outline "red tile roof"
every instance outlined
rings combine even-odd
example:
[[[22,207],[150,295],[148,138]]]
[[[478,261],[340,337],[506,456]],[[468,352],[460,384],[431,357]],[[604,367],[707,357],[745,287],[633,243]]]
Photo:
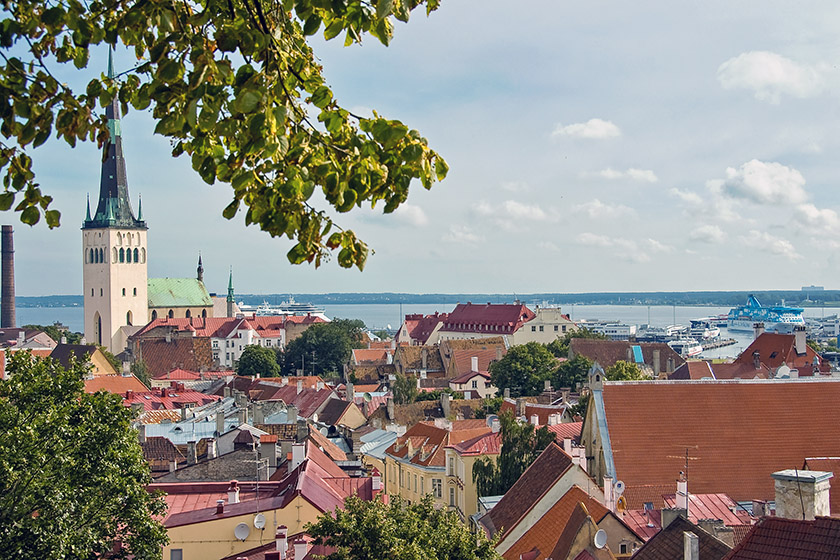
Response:
[[[829,472],[834,474],[834,481],[840,481],[840,456],[836,457],[813,457],[805,459],[802,469]],[[836,514],[840,514],[840,491],[836,490],[829,493],[830,507],[830,511]]]
[[[502,444],[500,432],[490,432],[451,446],[458,454],[463,456],[482,455],[496,455],[500,453]]]
[[[701,528],[682,517],[678,516],[671,524],[648,540],[633,556],[633,560],[667,560],[682,559],[684,552],[684,532],[693,532],[699,539],[699,557],[703,560],[720,560],[729,552],[730,547],[711,535]]]
[[[442,330],[453,332],[482,332],[496,334],[513,334],[526,322],[532,320],[536,315],[524,305],[518,304],[473,304],[469,302],[465,304],[458,304],[453,312],[444,320]]]
[[[769,368],[775,369],[785,363],[792,368],[806,368],[810,372],[815,359],[820,365],[819,369],[824,372],[830,371],[830,365],[824,360],[812,349],[806,345],[803,354],[797,354],[795,346],[795,334],[781,334],[765,332],[753,341],[734,362],[738,363],[753,364],[755,354],[757,351],[759,360]]]
[[[172,318],[164,317],[153,320],[136,333],[133,338],[142,337],[151,334],[156,329],[164,328],[187,332],[195,332],[195,337],[227,338],[238,330],[254,330],[259,337],[275,337],[279,331],[284,330],[286,323],[303,324],[327,322],[323,318],[316,316],[260,316],[250,315],[242,318],[214,317]]]
[[[387,363],[387,358],[391,351],[389,347],[388,349],[353,349],[352,353],[352,357],[354,364],[383,364]]]
[[[448,383],[453,384],[464,384],[477,377],[479,377],[487,381],[490,381],[491,377],[488,372],[480,371],[467,371],[467,372],[455,378],[448,381]]]
[[[446,320],[449,314],[443,313],[444,314],[435,313],[431,315],[411,314],[405,316],[404,327],[405,330],[413,341],[420,345],[426,344],[427,340],[438,324]]]
[[[128,391],[124,395],[124,405],[129,407],[133,403],[143,403],[145,411],[164,409],[172,410],[181,408],[185,404],[191,404],[195,406],[202,406],[220,400],[220,397],[213,395],[209,395],[192,390],[166,388],[162,388],[151,391],[137,392]]]
[[[547,425],[546,428],[551,432],[555,434],[555,438],[558,444],[561,445],[564,439],[570,439],[575,442],[579,442],[583,422],[572,422],[570,423],[561,423],[553,425]]]
[[[836,560],[840,555],[840,518],[818,517],[812,521],[793,520],[775,517],[765,517],[760,520],[740,543],[725,556],[725,560]]]
[[[548,424],[549,418],[552,414],[562,415],[566,408],[566,405],[556,405],[542,404],[527,402],[525,406],[525,419],[530,422],[532,415],[538,416],[540,426]],[[508,411],[516,415],[516,400],[511,398],[504,398],[499,413]]]
[[[138,358],[144,361],[150,374],[153,378],[159,377],[177,368],[195,371],[200,371],[212,369],[214,365],[209,338],[191,338],[173,338],[169,343],[163,338],[140,340],[137,346],[139,353]]]
[[[721,519],[725,525],[730,526],[752,523],[752,519],[748,512],[740,508],[734,500],[725,494],[694,494],[689,491],[689,520],[696,524],[702,519]],[[671,508],[676,507],[676,494],[664,495],[665,507]]]
[[[169,372],[155,377],[158,380],[186,380],[190,381],[195,380],[201,380],[201,375],[199,372],[186,370],[179,368],[177,368]]]
[[[493,509],[492,509],[479,520],[493,534],[500,534],[502,539],[522,518],[572,465],[572,459],[556,444],[552,443],[527,469]]]
[[[613,365],[618,361],[632,361],[632,346],[641,346],[644,362],[653,368],[654,350],[659,350],[660,358],[660,372],[666,372],[669,358],[673,360],[675,369],[686,361],[665,343],[646,343],[632,344],[626,341],[618,341],[594,339],[573,338],[570,342],[570,358],[580,354],[598,363],[605,369]]]
[[[85,393],[94,393],[100,390],[115,394],[124,394],[129,391],[144,392],[149,390],[140,380],[133,375],[128,376],[114,375],[97,375],[90,379],[84,379]]]
[[[462,375],[472,371],[472,357],[478,357],[478,372],[488,372],[490,363],[496,361],[497,357],[497,353],[495,349],[453,349],[451,353],[450,372]],[[507,352],[504,349],[502,356]]]
[[[405,434],[399,437],[386,451],[390,456],[401,458],[417,465],[432,467],[443,467],[445,463],[445,455],[444,448],[449,445],[454,445],[490,432],[490,428],[486,424],[485,420],[461,420],[452,422],[450,430],[436,426],[433,422],[419,422],[407,430]]]
[[[625,482],[628,489],[638,485],[672,484],[684,468],[686,447],[691,455],[689,491],[699,493],[725,493],[738,501],[755,499],[772,500],[775,496],[772,472],[799,466],[805,456],[840,456],[840,442],[833,427],[840,426],[840,380],[819,380],[729,381],[681,381],[604,383],[603,398],[617,477]]]
[[[574,485],[553,506],[544,513],[542,517],[523,534],[502,556],[507,560],[519,560],[520,555],[537,548],[540,552],[542,557],[549,557],[550,553],[558,542],[558,538],[568,524],[575,508],[579,504],[583,502],[596,524],[608,514],[609,510],[579,487]]]

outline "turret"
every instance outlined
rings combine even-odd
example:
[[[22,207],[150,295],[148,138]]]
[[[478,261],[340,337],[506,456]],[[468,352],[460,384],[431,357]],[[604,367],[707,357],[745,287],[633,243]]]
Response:
[[[233,283],[232,276],[232,269],[231,267],[229,278],[229,283],[226,302],[227,304],[226,312],[227,317],[233,317],[234,313],[234,306],[235,300]]]

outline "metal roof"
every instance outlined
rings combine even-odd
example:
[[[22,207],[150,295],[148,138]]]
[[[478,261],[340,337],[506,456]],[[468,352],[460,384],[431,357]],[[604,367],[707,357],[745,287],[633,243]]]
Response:
[[[150,308],[191,307],[213,307],[213,302],[206,288],[202,282],[194,278],[148,278],[148,300]]]

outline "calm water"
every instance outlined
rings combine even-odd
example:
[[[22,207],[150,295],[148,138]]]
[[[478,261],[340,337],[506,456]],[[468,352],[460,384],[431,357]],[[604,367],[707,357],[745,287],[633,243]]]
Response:
[[[659,327],[674,324],[688,325],[692,319],[728,313],[730,307],[681,306],[599,305],[569,305],[562,308],[573,320],[614,320],[637,325],[648,324]],[[333,318],[361,319],[371,330],[386,329],[397,329],[404,315],[415,313],[430,314],[436,312],[450,312],[456,306],[449,304],[338,304],[326,306],[326,316]],[[48,308],[16,308],[18,325],[31,324],[51,324],[57,321],[67,325],[72,331],[79,332],[83,331],[83,307],[52,307]],[[702,356],[711,358],[736,356],[752,341],[752,335],[748,333],[730,333],[722,328],[722,336],[736,339],[738,344],[710,351]],[[815,318],[840,314],[840,308],[826,308],[807,308],[803,315]]]

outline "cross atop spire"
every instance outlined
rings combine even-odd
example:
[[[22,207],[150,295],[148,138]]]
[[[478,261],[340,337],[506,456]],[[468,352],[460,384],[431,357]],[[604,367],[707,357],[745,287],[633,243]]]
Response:
[[[126,169],[122,147],[119,102],[116,96],[105,109],[108,122],[109,138],[103,149],[103,157],[101,169],[100,190],[98,203],[92,219],[86,218],[82,229],[109,227],[116,227],[146,229],[146,225],[142,220],[142,212],[139,218],[135,218],[131,205],[128,189]],[[114,79],[113,54],[109,48],[108,69],[108,79]]]

